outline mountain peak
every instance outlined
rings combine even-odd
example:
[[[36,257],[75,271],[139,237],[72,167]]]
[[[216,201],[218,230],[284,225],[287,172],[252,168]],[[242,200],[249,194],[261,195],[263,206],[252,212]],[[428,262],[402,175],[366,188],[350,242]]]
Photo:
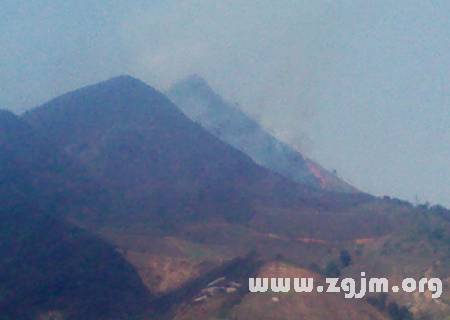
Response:
[[[193,74],[188,76],[182,80],[180,81],[183,82],[195,84],[198,84],[207,85],[207,81],[201,76],[197,74]]]
[[[170,87],[166,94],[177,102],[179,97],[190,95],[195,95],[196,97],[209,102],[209,103],[198,105],[193,109],[195,109],[194,113],[196,114],[199,112],[205,112],[209,109],[212,108],[216,109],[216,112],[223,112],[222,108],[223,109],[229,109],[224,105],[225,101],[212,89],[204,78],[197,74],[192,74],[183,79],[176,82]],[[217,108],[217,104],[221,105],[221,107]],[[190,112],[185,109],[184,112]]]
[[[73,91],[76,92],[83,92],[96,91],[96,93],[100,93],[97,91],[107,91],[108,93],[115,92],[127,92],[130,94],[133,92],[146,92],[153,91],[151,92],[156,93],[155,89],[151,87],[141,80],[136,78],[129,75],[119,75],[104,81]]]
[[[135,85],[143,85],[147,86],[144,82],[134,77],[124,74],[126,75],[122,75],[116,76],[100,83],[100,84],[109,85],[120,85],[124,86]]]
[[[120,75],[104,81],[87,86],[67,93],[55,98],[52,101],[64,100],[76,97],[85,96],[97,96],[101,95],[105,96],[115,95],[115,96],[124,94],[129,95],[135,95],[139,93],[150,93],[154,94],[158,92],[157,91],[142,81],[138,79],[128,75]]]
[[[64,118],[71,117],[79,113],[84,117],[88,114],[105,117],[115,109],[119,109],[125,112],[138,109],[141,111],[148,109],[148,105],[152,105],[153,102],[164,100],[164,96],[155,89],[138,79],[128,75],[120,75],[101,82],[77,89],[57,97],[46,103],[45,104],[24,113],[24,117],[35,116],[42,116],[42,113],[50,113],[57,112],[62,116],[64,113]],[[89,113],[85,114],[80,108],[90,109]],[[48,119],[48,121],[58,121],[55,119]]]

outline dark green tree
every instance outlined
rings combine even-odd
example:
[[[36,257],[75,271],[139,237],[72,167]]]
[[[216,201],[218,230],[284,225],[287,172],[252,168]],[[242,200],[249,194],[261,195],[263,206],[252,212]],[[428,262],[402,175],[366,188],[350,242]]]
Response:
[[[322,271],[320,267],[317,263],[311,263],[308,267],[309,270],[316,273],[321,274],[322,274]]]
[[[340,259],[342,263],[343,267],[346,267],[350,265],[351,261],[352,260],[350,255],[348,251],[346,250],[342,250],[340,254]]]
[[[384,311],[386,308],[387,294],[385,293],[380,293],[378,296],[374,297],[368,297],[367,300],[368,302],[380,311]]]
[[[398,311],[396,317],[393,317],[393,320],[412,320],[414,319],[413,314],[409,312],[409,311],[406,307],[402,306]]]
[[[330,262],[329,262],[325,269],[325,276],[328,277],[338,277],[342,274],[341,273],[339,266],[336,262],[332,261]]]
[[[397,319],[398,314],[399,310],[397,303],[393,302],[387,306],[387,310],[392,319]]]

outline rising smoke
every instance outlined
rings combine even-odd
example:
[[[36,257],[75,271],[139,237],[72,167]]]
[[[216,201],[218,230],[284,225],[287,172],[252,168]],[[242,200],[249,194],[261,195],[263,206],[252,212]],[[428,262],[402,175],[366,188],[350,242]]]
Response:
[[[227,2],[204,0],[193,2],[186,0],[174,0],[152,6],[147,10],[137,10],[129,14],[128,22],[121,28],[125,47],[129,47],[132,54],[130,63],[134,74],[161,90],[165,90],[175,81],[195,73],[202,74],[215,90],[229,100],[238,102],[246,112],[259,119],[262,124],[276,136],[303,152],[309,151],[313,145],[308,136],[308,127],[317,111],[315,100],[320,91],[320,66],[324,59],[329,59],[329,53],[324,53],[331,39],[329,22],[332,18],[333,8],[325,1],[279,1],[275,3],[267,0],[245,2],[233,0]]]

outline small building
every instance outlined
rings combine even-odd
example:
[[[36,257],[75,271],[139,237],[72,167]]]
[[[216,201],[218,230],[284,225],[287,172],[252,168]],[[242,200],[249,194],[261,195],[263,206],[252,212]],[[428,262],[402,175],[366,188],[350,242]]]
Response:
[[[207,295],[204,295],[195,299],[194,298],[194,302],[200,302],[207,299]]]
[[[229,287],[238,288],[242,286],[238,283],[236,282],[231,281],[233,282],[230,282],[228,285]]]
[[[228,287],[224,289],[227,291],[225,292],[230,293],[237,292],[237,289],[233,287]]]
[[[225,277],[221,277],[207,284],[207,287],[210,287],[215,285],[216,284],[225,280]]]

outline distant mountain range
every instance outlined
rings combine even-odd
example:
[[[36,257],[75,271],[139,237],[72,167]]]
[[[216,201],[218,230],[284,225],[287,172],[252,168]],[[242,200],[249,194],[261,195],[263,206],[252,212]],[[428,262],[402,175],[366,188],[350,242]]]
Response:
[[[176,83],[168,90],[167,94],[183,111],[189,117],[194,121],[200,124],[206,129],[217,137],[250,156],[258,164],[275,171],[291,179],[312,187],[333,191],[346,192],[358,192],[356,188],[349,185],[310,159],[305,157],[293,148],[277,139],[265,131],[259,123],[252,119],[234,104],[228,102],[214,92],[204,79],[197,75],[192,75]]]

